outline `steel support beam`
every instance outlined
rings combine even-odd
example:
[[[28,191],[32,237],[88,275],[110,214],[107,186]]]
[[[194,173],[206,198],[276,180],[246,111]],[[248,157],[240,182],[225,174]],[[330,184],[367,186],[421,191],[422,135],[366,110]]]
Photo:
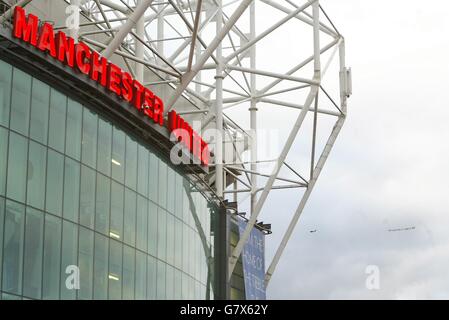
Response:
[[[254,46],[257,42],[264,38],[271,33],[294,17],[307,8],[313,3],[318,0],[310,0],[310,1],[297,9],[291,12],[285,17],[266,30],[256,37],[252,38],[248,43],[243,46],[238,50],[234,52],[225,59],[225,63],[227,63],[234,58],[243,53],[247,50]]]
[[[137,38],[143,39],[145,35],[145,24],[144,15],[142,15],[138,20],[136,24],[136,33],[137,37],[135,37],[135,49],[136,57],[139,59],[144,60],[144,47],[143,43]],[[135,69],[136,75],[136,79],[141,83],[145,82],[144,81],[144,65],[140,63],[136,63]],[[138,0],[137,5],[141,5],[144,0]]]
[[[23,7],[25,6],[33,0],[21,0],[16,3],[17,4],[12,5],[9,9],[0,16],[0,24],[2,24],[7,20],[11,18],[14,12],[14,9],[16,6]]]
[[[102,54],[106,58],[110,58],[120,46],[125,38],[130,32],[137,23],[140,18],[144,16],[144,14],[147,9],[151,4],[154,0],[142,0],[135,9],[130,15],[127,21],[123,24],[119,30]]]
[[[287,14],[289,14],[293,11],[289,9],[281,5],[280,5],[278,1],[264,0],[260,0],[263,2]],[[321,31],[333,37],[338,37],[339,35],[331,29],[327,27],[320,24],[320,31]],[[303,22],[312,26],[313,26],[314,22],[310,20],[312,19],[305,18],[298,14],[295,18]]]
[[[196,11],[195,21],[194,23],[191,41],[191,45],[189,54],[187,71],[188,73],[191,69],[193,61],[195,51],[195,47],[197,39],[198,33],[201,17],[202,4],[202,0],[198,0]]]
[[[340,79],[340,90],[341,108],[343,112],[340,116],[336,123],[317,163],[315,168],[313,168],[312,177],[306,190],[297,208],[284,236],[267,271],[265,278],[265,287],[269,284],[270,280],[289,240],[300,217],[304,209],[306,203],[326,162],[344,123],[346,119],[347,99],[347,95],[344,88],[346,88],[346,84],[342,82],[342,76]],[[339,45],[340,57],[340,74],[346,72],[345,67],[345,50],[344,41],[341,41]],[[318,15],[319,8],[314,8],[313,12],[315,21],[315,16]]]
[[[230,275],[233,271],[244,246],[250,235],[251,231],[255,224],[263,206],[286,158],[301,127],[307,113],[319,90],[319,84],[321,80],[320,45],[320,33],[319,16],[316,10],[317,6],[319,7],[319,1],[313,2],[314,20],[313,31],[314,53],[314,75],[313,80],[315,84],[312,85],[303,108],[300,113],[278,159],[276,166],[265,187],[248,222],[244,232],[243,232],[237,245],[233,251],[230,258],[229,265]]]
[[[166,104],[166,108],[165,113],[166,114],[171,110],[176,102],[182,94],[186,88],[195,77],[200,70],[201,70],[203,66],[211,56],[218,46],[253,0],[242,0],[241,3],[221,30],[207,47],[197,63],[194,65],[190,71],[185,73],[182,77],[180,86],[178,86],[173,94],[168,100]]]

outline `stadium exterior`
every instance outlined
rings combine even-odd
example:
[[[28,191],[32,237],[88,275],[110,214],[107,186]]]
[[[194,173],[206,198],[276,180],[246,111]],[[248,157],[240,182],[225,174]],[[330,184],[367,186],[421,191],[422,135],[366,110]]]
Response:
[[[259,36],[255,31],[255,1],[187,1],[71,1],[57,0],[12,1],[2,0],[0,7],[0,298],[8,299],[250,299],[245,263],[240,256],[254,229],[263,235],[270,234],[270,225],[258,222],[258,217],[271,190],[303,188],[301,201],[266,274],[260,280],[264,288],[270,279],[346,117],[346,100],[350,93],[350,71],[344,66],[344,40],[335,28],[319,21],[319,1],[309,1],[292,8],[265,1],[287,16]],[[223,105],[249,103],[252,130],[257,132],[257,106],[263,102],[301,110],[297,121],[276,161],[277,169],[269,175],[259,172],[255,136],[242,129],[223,112]],[[313,30],[313,55],[287,73],[260,71],[255,68],[255,43],[292,18],[296,18]],[[313,138],[310,179],[305,179],[286,163],[286,157],[307,114],[333,117],[336,122],[319,158],[315,162],[316,134]],[[256,75],[300,83],[301,87],[279,91],[310,90],[302,106],[268,98],[274,85],[256,91]],[[337,106],[321,85],[321,78],[327,70],[321,68],[320,55],[334,49],[329,61],[339,52],[340,102]],[[225,85],[233,73],[244,74],[250,89],[248,97]],[[241,38],[240,48],[224,58],[223,41],[233,33]],[[180,30],[177,37],[169,36],[163,28],[174,23],[187,25],[187,36]],[[334,110],[317,108],[319,92],[326,94],[335,106]],[[313,66],[313,79],[297,77],[294,73],[310,62]],[[244,12],[249,13],[250,34],[241,33],[238,23]],[[250,194],[251,205],[246,216],[240,212],[241,193]],[[217,28],[208,44],[200,35],[210,23]],[[319,33],[332,36],[332,42],[324,48],[320,47]],[[163,45],[175,38],[182,44],[171,52]],[[282,167],[291,168],[294,178],[278,177]],[[252,151],[248,164],[239,157],[246,151]],[[227,5],[236,6],[230,17],[223,12]],[[148,28],[156,28],[157,39],[151,39]],[[249,51],[249,68],[240,62]],[[207,129],[213,129],[216,134],[206,135]],[[180,20],[167,20],[174,16]],[[262,185],[259,179],[267,178]]]

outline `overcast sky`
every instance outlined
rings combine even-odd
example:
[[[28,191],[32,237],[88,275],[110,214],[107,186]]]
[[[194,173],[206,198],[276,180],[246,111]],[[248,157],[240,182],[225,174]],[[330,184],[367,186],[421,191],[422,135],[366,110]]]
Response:
[[[394,1],[322,0],[321,4],[346,39],[347,63],[353,70],[353,95],[349,101],[347,121],[268,288],[268,298],[304,299],[311,298],[334,299],[383,299],[449,298],[449,142],[449,4],[442,0],[429,3],[411,0],[398,0]],[[285,224],[296,204],[291,201],[292,194],[279,192],[267,206],[274,227]],[[368,290],[365,285],[367,265],[377,265],[380,271],[380,290]],[[267,263],[271,262],[271,257],[283,231],[277,228],[267,241]],[[387,230],[414,226],[414,230],[393,233]]]

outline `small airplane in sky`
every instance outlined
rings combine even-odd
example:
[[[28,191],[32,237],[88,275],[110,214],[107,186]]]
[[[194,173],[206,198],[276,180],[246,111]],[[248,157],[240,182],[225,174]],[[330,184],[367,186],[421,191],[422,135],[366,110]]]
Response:
[[[415,229],[415,226],[410,227],[401,228],[393,229],[389,229],[388,232],[393,232],[406,231],[410,231]]]

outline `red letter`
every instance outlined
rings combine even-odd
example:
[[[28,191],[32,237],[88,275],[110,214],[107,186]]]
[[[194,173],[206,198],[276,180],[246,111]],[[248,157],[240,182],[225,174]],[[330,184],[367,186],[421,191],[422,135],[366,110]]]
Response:
[[[208,144],[202,140],[202,150],[201,157],[202,163],[206,166],[208,166],[209,162],[209,158],[210,154],[208,146]]]
[[[139,110],[141,110],[142,106],[142,95],[144,91],[145,88],[136,80],[134,80],[133,85],[135,89],[134,99],[133,103],[135,107]]]
[[[154,95],[149,89],[145,88],[144,91],[144,103],[145,107],[143,111],[148,117],[154,120],[154,114],[153,110],[154,106]]]
[[[176,111],[173,110],[168,113],[168,122],[169,120],[168,127],[169,131],[172,132],[176,129],[177,129],[178,125],[178,117]]]
[[[56,50],[54,34],[53,27],[48,23],[44,23],[43,27],[42,28],[37,47],[42,51],[49,51],[52,57],[56,57]]]
[[[126,101],[131,102],[133,98],[132,77],[128,72],[123,72],[122,77],[122,96]]]
[[[28,15],[28,21],[26,18],[24,9],[18,6],[14,7],[14,17],[13,36],[31,44],[31,45],[36,46],[37,44],[38,20],[37,17],[31,14]]]
[[[67,40],[66,34],[60,31],[59,30],[56,37],[57,55],[58,60],[65,64],[66,64],[73,68],[74,66],[74,58],[75,46],[74,41],[70,36]]]
[[[183,139],[183,141],[190,152],[192,150],[191,145],[192,147],[192,130],[188,122],[186,122],[183,118],[182,124],[183,128],[185,131],[188,137],[188,141],[187,141]]]
[[[185,146],[188,146],[190,142],[189,141],[190,138],[189,137],[188,131],[186,129],[186,124],[183,118],[178,115],[177,116],[177,123],[176,136],[178,137],[178,141],[182,142]]]
[[[90,75],[91,79],[98,82],[103,86],[106,87],[107,83],[107,68],[108,66],[107,61],[104,57],[100,57],[100,56],[97,52],[93,52],[91,62],[91,70]],[[101,78],[99,82],[99,72],[101,74]]]
[[[112,63],[110,63],[109,66],[108,71],[109,69],[108,76],[108,89],[115,93],[119,96],[121,95],[121,91],[120,86],[122,70],[119,67]]]
[[[159,125],[163,126],[164,122],[164,118],[163,115],[164,111],[164,107],[163,102],[159,97],[155,96],[154,103],[154,122],[159,123]]]
[[[89,60],[91,56],[91,54],[90,50],[88,46],[82,42],[79,42],[75,47],[76,58],[76,62],[79,70],[84,74],[88,75],[90,71],[90,65]]]

